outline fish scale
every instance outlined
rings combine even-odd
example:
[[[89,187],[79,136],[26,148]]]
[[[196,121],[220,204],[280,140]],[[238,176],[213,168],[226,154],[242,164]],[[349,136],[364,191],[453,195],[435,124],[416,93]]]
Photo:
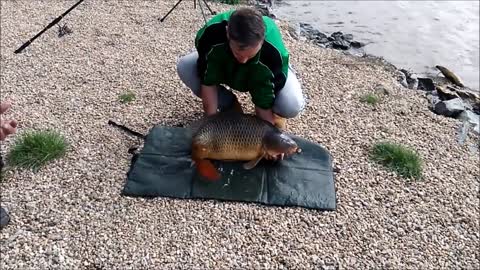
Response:
[[[193,135],[192,142],[192,160],[196,163],[200,173],[208,178],[219,179],[219,173],[208,159],[231,161],[248,161],[244,168],[253,168],[259,160],[265,156],[265,151],[268,153],[285,154],[294,153],[298,148],[295,142],[276,127],[270,123],[257,117],[258,116],[234,112],[224,112],[212,115],[202,120],[199,127]]]
[[[273,125],[269,125],[264,121],[252,115],[222,114],[216,114],[207,121],[197,132],[194,137],[194,143],[202,145],[209,150],[207,156],[209,158],[227,159],[250,160],[254,158],[258,155],[261,148],[263,136],[266,132],[275,128]]]

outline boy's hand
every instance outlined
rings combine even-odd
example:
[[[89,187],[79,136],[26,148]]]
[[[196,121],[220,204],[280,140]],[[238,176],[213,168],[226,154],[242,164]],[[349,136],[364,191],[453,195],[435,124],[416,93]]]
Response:
[[[274,124],[274,117],[273,113],[271,109],[263,109],[256,107],[255,108],[256,115],[260,118],[265,120],[273,124]]]
[[[6,120],[0,119],[0,140],[4,140],[8,135],[16,133],[17,123],[15,120]],[[11,106],[12,105],[8,102],[2,102],[0,105],[0,115],[6,112]]]

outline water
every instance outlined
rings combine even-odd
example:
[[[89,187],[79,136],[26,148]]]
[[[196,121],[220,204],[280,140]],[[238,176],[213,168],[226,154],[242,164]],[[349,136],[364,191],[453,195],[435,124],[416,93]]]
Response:
[[[479,57],[479,1],[311,1],[283,0],[275,2],[274,13],[279,17],[294,21],[309,23],[319,30],[329,35],[336,31],[353,34],[355,40],[368,44],[363,48],[366,53],[382,57],[399,68],[409,69],[420,75],[440,74],[434,65],[441,65],[447,67],[460,77],[468,87],[479,90]]]

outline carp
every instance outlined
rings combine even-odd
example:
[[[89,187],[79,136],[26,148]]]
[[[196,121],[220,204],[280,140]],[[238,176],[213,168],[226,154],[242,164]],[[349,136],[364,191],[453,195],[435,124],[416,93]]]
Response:
[[[221,112],[206,117],[199,122],[192,135],[192,163],[196,165],[197,171],[204,177],[210,180],[218,180],[221,175],[210,160],[233,161],[245,161],[242,168],[249,170],[255,167],[260,160],[269,156],[279,156],[283,159],[284,156],[288,156],[301,151],[296,142],[282,130],[268,122],[254,115],[229,111],[231,112]]]

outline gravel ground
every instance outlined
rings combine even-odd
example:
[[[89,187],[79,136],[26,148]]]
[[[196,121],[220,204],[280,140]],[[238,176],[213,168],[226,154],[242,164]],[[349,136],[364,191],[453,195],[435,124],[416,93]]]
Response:
[[[290,131],[322,144],[332,153],[340,170],[336,175],[338,210],[332,213],[293,208],[267,207],[249,204],[190,201],[159,198],[150,200],[120,196],[129,162],[128,147],[140,144],[138,140],[107,124],[108,120],[120,122],[144,133],[155,124],[178,124],[197,117],[202,105],[180,81],[175,71],[176,57],[192,49],[194,34],[204,21],[200,11],[191,1],[183,1],[163,24],[158,21],[173,5],[175,1],[85,1],[62,20],[74,33],[61,38],[57,36],[57,25],[45,32],[21,54],[12,53],[77,1],[1,1],[1,98],[15,101],[12,109],[6,116],[20,120],[18,135],[30,129],[56,128],[67,137],[71,146],[66,157],[52,163],[36,174],[23,170],[12,170],[1,184],[2,205],[11,212],[12,221],[1,233],[1,269],[125,269],[151,268],[224,269],[230,268],[349,269],[381,268],[404,269],[479,268],[479,156],[468,147],[478,138],[470,134],[464,146],[456,142],[458,123],[454,120],[432,114],[427,107],[428,102],[421,94],[401,87],[384,67],[365,59],[357,59],[295,40],[284,32],[291,59],[300,75],[309,102],[304,114],[287,124]],[[385,138],[417,149],[425,161],[424,181],[409,182],[368,161],[367,152],[370,144]],[[380,84],[390,92],[375,109],[360,102],[358,98]],[[118,95],[128,90],[135,92],[137,99],[128,105],[118,103]],[[4,155],[16,136],[10,136],[1,148]],[[211,4],[217,12],[229,7]]]

